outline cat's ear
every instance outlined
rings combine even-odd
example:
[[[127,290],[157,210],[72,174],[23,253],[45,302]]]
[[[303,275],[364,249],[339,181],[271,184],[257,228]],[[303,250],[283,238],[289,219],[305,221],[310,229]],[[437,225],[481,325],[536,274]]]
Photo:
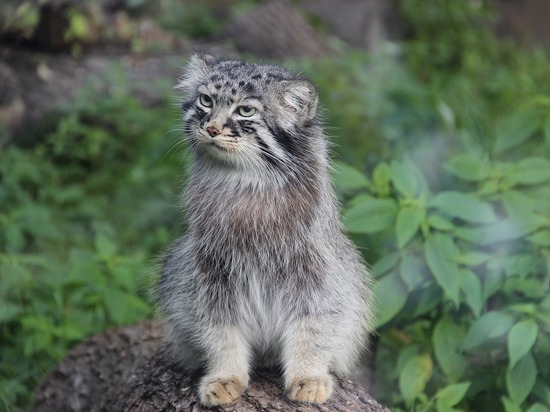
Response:
[[[296,116],[296,120],[300,121],[309,121],[316,117],[318,101],[318,94],[314,85],[309,81],[299,79],[301,80],[290,80],[282,81],[283,90],[280,96],[283,106],[293,112]]]
[[[191,56],[191,60],[190,64],[195,64],[202,65],[206,67],[213,64],[217,61],[216,57],[213,56],[206,53],[200,52],[196,52]]]
[[[181,90],[186,94],[193,92],[207,75],[209,70],[209,66],[216,62],[216,58],[207,54],[199,53],[194,53],[191,57],[189,62],[184,71],[184,73],[177,86],[177,88]]]

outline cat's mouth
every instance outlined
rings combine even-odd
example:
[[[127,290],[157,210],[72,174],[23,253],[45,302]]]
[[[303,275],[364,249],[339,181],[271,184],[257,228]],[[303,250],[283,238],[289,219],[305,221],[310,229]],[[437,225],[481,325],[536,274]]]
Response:
[[[214,155],[220,156],[221,155],[226,156],[229,154],[238,152],[241,148],[239,143],[235,137],[229,136],[222,134],[212,137],[205,134],[199,133],[197,137],[199,142],[204,148],[206,151],[210,152]]]
[[[233,141],[227,141],[216,139],[212,139],[203,141],[207,147],[207,149],[218,153],[222,152],[223,153],[227,153],[236,152],[238,149],[238,144]]]

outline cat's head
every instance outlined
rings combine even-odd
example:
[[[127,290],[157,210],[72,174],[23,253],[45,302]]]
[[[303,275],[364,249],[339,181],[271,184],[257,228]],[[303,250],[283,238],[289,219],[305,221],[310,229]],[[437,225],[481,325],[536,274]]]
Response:
[[[182,104],[185,136],[199,156],[221,165],[251,170],[285,170],[318,153],[324,152],[325,143],[320,130],[317,112],[317,91],[311,83],[277,66],[261,65],[232,60],[218,60],[210,56],[195,54],[191,59],[184,76],[178,86],[184,93],[184,100]]]

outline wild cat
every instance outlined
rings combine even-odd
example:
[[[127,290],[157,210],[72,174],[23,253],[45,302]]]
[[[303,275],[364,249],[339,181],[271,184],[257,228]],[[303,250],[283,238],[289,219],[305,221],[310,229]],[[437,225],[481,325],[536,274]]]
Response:
[[[193,152],[189,179],[183,197],[187,213],[188,231],[168,250],[158,288],[160,305],[171,328],[170,340],[174,355],[187,370],[205,370],[199,385],[199,396],[202,404],[209,406],[231,403],[247,388],[251,368],[256,365],[277,366],[282,368],[286,396],[295,402],[322,403],[331,395],[333,384],[332,373],[345,376],[356,361],[365,343],[371,313],[368,274],[357,251],[344,234],[340,223],[338,205],[329,175],[328,143],[319,118],[317,90],[312,83],[277,66],[254,64],[197,54],[192,57],[179,86],[185,96],[182,106],[185,137]]]

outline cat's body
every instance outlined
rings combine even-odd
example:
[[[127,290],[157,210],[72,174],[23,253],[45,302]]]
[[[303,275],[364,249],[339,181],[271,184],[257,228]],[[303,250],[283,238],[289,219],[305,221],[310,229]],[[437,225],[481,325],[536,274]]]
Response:
[[[332,382],[329,371],[346,375],[364,345],[370,312],[366,270],[350,241],[342,234],[336,201],[328,172],[327,143],[318,119],[316,90],[310,83],[274,66],[261,66],[235,61],[218,61],[208,57],[194,56],[180,85],[186,96],[183,106],[185,131],[195,154],[184,199],[188,214],[188,233],[172,246],[167,256],[159,285],[160,302],[172,330],[172,346],[182,365],[191,370],[204,367],[206,371],[199,388],[201,402],[209,406],[231,402],[246,388],[250,369],[254,364],[282,366],[287,396],[293,400],[321,403],[331,394]]]

